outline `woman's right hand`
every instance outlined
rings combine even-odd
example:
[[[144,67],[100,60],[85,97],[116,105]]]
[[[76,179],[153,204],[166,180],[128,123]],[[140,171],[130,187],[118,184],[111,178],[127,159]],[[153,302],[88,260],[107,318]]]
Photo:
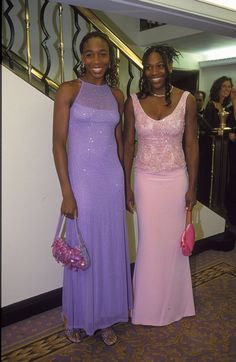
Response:
[[[232,103],[235,99],[236,101],[236,87],[232,87],[230,96],[231,98]]]
[[[134,212],[134,204],[135,206],[134,198],[134,194],[132,190],[131,189],[127,191],[126,192],[126,209],[133,214]]]
[[[74,219],[74,217],[78,217],[78,213],[76,201],[73,194],[71,193],[63,197],[63,200],[61,206],[61,213],[65,215],[65,216],[69,218]]]
[[[230,141],[235,142],[236,142],[236,134],[234,133],[229,133],[229,137]]]

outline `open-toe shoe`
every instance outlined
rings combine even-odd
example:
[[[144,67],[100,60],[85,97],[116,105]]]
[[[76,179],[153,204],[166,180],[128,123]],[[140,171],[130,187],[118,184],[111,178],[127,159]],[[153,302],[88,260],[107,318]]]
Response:
[[[101,332],[101,336],[103,341],[107,346],[111,346],[115,344],[116,343],[118,339],[117,336],[114,331],[111,327],[107,327],[109,328],[102,329]]]
[[[65,335],[70,342],[74,343],[78,343],[82,342],[83,338],[87,337],[86,336],[86,332],[82,329],[65,329]]]

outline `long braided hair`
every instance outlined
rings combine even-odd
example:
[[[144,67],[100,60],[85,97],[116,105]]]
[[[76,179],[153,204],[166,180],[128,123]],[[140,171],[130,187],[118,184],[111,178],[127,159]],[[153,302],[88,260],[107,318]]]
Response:
[[[86,34],[81,41],[79,48],[80,50],[81,55],[82,55],[84,50],[84,46],[88,41],[89,39],[98,37],[105,41],[107,43],[109,50],[109,57],[110,59],[109,66],[105,74],[105,79],[107,84],[111,87],[115,87],[119,84],[119,80],[117,70],[117,66],[114,49],[112,44],[109,38],[106,34],[99,31],[94,31]],[[86,69],[83,63],[81,62],[79,66],[78,73],[78,77],[83,77],[86,73]]]
[[[166,74],[165,87],[165,103],[168,107],[171,103],[170,92],[171,94],[171,75],[167,66],[173,63],[173,60],[177,60],[181,54],[179,51],[172,47],[167,45],[168,44],[163,44],[161,45],[156,45],[148,47],[145,51],[142,59],[143,69],[141,77],[139,83],[139,91],[140,89],[139,97],[141,98],[145,98],[149,95],[151,94],[151,87],[149,82],[145,74],[145,67],[148,58],[151,53],[155,52],[160,54],[163,60],[164,65]]]

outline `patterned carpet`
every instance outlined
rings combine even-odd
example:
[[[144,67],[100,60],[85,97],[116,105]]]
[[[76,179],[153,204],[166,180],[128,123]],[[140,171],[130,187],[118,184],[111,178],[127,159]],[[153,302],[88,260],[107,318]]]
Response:
[[[190,258],[196,310],[196,316],[185,319],[164,327],[153,327],[135,326],[123,323],[116,325],[115,329],[119,337],[119,341],[114,347],[106,347],[101,341],[99,334],[87,338],[80,344],[70,343],[64,336],[60,316],[60,307],[6,327],[2,329],[2,361],[21,362],[35,361],[54,362],[74,362],[78,361],[89,362],[108,362],[117,361],[140,362],[236,362],[236,249],[228,252],[224,252],[209,250]]]

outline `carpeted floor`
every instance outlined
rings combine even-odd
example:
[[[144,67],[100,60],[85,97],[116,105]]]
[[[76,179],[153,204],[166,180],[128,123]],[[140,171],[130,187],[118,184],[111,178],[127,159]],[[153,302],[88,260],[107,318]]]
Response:
[[[115,326],[120,341],[113,347],[107,347],[101,341],[99,334],[87,338],[80,344],[72,344],[64,337],[59,308],[40,314],[28,319],[3,328],[2,333],[2,361],[23,362],[33,361],[56,362],[74,362],[78,361],[89,362],[110,362],[114,361],[145,362],[236,362],[236,249],[226,252],[209,250],[190,258],[196,308],[196,316],[188,318],[164,327],[153,327],[135,326],[122,323]]]

